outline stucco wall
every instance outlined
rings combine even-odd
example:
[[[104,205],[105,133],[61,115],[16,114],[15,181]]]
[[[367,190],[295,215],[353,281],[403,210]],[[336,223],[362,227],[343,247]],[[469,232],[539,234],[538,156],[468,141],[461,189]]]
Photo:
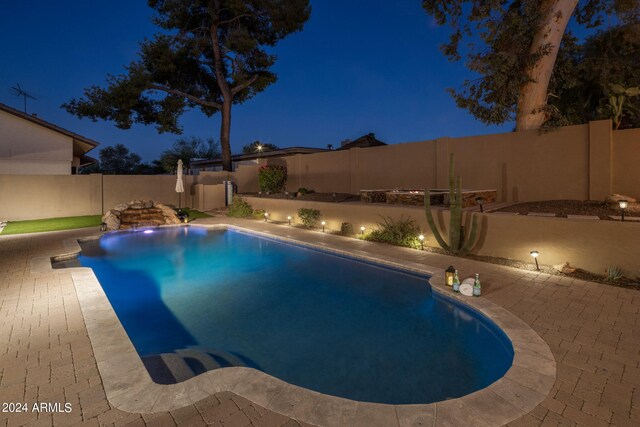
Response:
[[[73,156],[73,146],[72,139],[59,133],[22,119],[0,110],[0,174],[36,174],[71,175],[71,164]]]
[[[194,184],[194,200],[193,207],[201,211],[205,211],[225,207],[225,188],[223,184],[216,184],[212,185],[204,184]]]
[[[614,192],[631,196],[640,200],[640,129],[628,129],[630,130],[613,131],[613,138],[614,142],[612,159],[613,165],[613,188]]]
[[[104,209],[107,210],[120,203],[138,199],[150,199],[174,206],[193,207],[193,176],[184,176],[185,192],[180,195],[180,203],[175,188],[176,177],[172,175],[143,176],[139,175],[93,175],[45,175],[0,175],[0,220],[19,220],[101,214],[104,200]]]
[[[571,265],[602,275],[608,266],[616,265],[632,273],[640,271],[640,258],[637,253],[640,240],[640,225],[629,222],[576,220],[561,218],[534,217],[499,214],[477,214],[481,224],[479,240],[473,252],[479,255],[494,256],[532,262],[529,252],[537,249],[540,253],[539,262],[550,265],[559,264],[569,261]],[[426,237],[425,245],[438,246],[428,226],[423,208],[379,204],[306,202],[291,200],[281,200],[244,197],[255,208],[268,210],[271,220],[286,222],[287,215],[292,215],[299,224],[297,209],[302,207],[321,210],[327,229],[338,230],[343,222],[350,222],[356,232],[362,224],[370,229],[378,226],[383,217],[408,218],[414,219]],[[449,220],[448,211],[443,209],[433,209],[434,214],[445,235]],[[470,218],[468,214],[465,219],[468,226]]]
[[[176,179],[175,175],[103,175],[104,181],[104,204],[106,210],[120,203],[138,199],[149,199],[166,204],[183,207],[191,207],[193,203],[193,192],[192,185],[194,176],[183,176],[184,192],[179,194],[175,192]]]
[[[99,214],[101,210],[101,188],[100,175],[81,176],[77,175],[0,175],[0,220],[18,220]]]
[[[455,153],[456,174],[462,177],[463,187],[471,189],[497,189],[499,201],[526,201],[572,199],[601,200],[614,189],[612,172],[619,161],[611,158],[612,146],[617,139],[630,140],[633,136],[613,138],[609,119],[545,132],[534,131],[454,138],[442,138],[435,140],[294,156],[268,160],[268,163],[285,162],[288,169],[287,189],[292,192],[302,186],[323,192],[345,192],[356,193],[361,189],[392,188],[448,188],[449,153]],[[635,145],[628,143],[629,148],[625,148],[618,157],[628,155]],[[636,175],[627,179],[639,187]]]

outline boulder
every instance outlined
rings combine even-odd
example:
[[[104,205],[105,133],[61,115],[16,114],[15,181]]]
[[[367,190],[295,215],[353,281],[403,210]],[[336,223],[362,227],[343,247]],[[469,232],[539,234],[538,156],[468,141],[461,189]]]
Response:
[[[554,269],[565,274],[570,274],[576,271],[576,268],[571,267],[569,262],[565,262],[564,264],[553,265]]]
[[[144,200],[143,199],[142,204],[145,209],[148,209],[154,207],[154,202],[150,200]]]
[[[134,201],[136,202],[132,202],[129,206],[130,209],[143,209],[144,207],[143,203],[139,201]]]
[[[106,224],[107,230],[116,230],[120,228],[121,221],[120,220],[119,215],[116,214],[114,210],[109,210],[102,218],[102,222]]]
[[[117,205],[112,209],[121,212],[127,209],[130,206],[126,203],[121,203]]]

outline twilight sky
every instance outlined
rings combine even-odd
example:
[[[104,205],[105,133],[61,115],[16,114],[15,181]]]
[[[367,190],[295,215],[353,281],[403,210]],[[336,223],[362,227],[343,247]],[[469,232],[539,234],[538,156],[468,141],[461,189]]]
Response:
[[[513,124],[487,127],[457,107],[444,89],[460,85],[466,77],[472,77],[462,63],[450,63],[437,48],[445,40],[449,30],[436,27],[420,6],[420,0],[391,1],[383,0],[312,0],[312,14],[303,31],[287,38],[276,47],[278,82],[244,104],[233,106],[231,142],[233,152],[239,152],[242,146],[257,139],[283,147],[294,146],[324,147],[371,132],[387,143],[418,141],[444,136],[460,136],[511,131]],[[0,102],[22,110],[22,101],[9,89],[17,83],[39,99],[28,102],[28,112],[101,143],[101,147],[121,142],[148,161],[154,159],[178,137],[171,134],[158,134],[153,126],[134,125],[130,130],[120,130],[110,122],[76,118],[59,107],[63,102],[82,95],[83,89],[94,84],[103,86],[108,73],[117,74],[136,57],[139,42],[157,30],[150,20],[153,11],[143,1],[119,0],[102,1],[68,0],[57,2],[33,0],[4,4],[0,13],[0,38],[4,41],[0,51]],[[185,136],[219,137],[219,114],[209,119],[197,110],[182,116]],[[99,156],[97,149],[89,155]]]

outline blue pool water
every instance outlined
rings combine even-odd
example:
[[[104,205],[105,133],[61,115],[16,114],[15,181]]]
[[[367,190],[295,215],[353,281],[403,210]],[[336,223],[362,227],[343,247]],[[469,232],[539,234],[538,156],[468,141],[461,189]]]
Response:
[[[93,248],[84,246],[79,260],[82,265],[93,268],[115,311],[141,357],[187,349],[206,349],[226,355],[227,364],[253,367],[290,383],[323,393],[356,400],[392,404],[427,403],[465,395],[487,386],[504,375],[512,364],[513,349],[507,337],[493,322],[471,309],[432,291],[424,277],[231,230],[207,230],[190,227],[106,234]]]

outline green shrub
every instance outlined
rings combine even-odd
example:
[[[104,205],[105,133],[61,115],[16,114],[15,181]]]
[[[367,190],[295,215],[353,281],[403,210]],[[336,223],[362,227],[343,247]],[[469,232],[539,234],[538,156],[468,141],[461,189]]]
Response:
[[[611,282],[615,282],[624,276],[623,275],[622,270],[617,266],[610,266],[605,270],[606,276],[606,281]]]
[[[232,204],[229,208],[227,212],[227,216],[231,217],[244,218],[248,218],[252,216],[253,212],[252,206],[248,202],[244,201],[240,196],[234,196],[233,199]]]
[[[300,208],[298,210],[298,214],[304,226],[308,227],[312,227],[316,225],[316,223],[321,219],[321,214],[319,210],[315,209]]]
[[[315,193],[315,190],[311,189],[308,189],[304,187],[300,187],[297,192],[301,195],[310,194]]]
[[[378,242],[418,249],[421,247],[419,238],[420,232],[414,220],[401,218],[397,220],[391,217],[383,218],[383,222],[379,223],[380,227],[363,236],[365,240]]]
[[[275,165],[265,165],[259,168],[258,179],[259,189],[264,192],[271,193],[276,193],[284,191],[287,179],[287,169],[285,166]]]
[[[347,222],[343,222],[341,225],[341,227],[340,234],[346,236],[353,235],[353,227],[351,223]]]
[[[253,211],[253,215],[252,215],[254,219],[263,220],[265,219],[264,214],[267,212],[263,209],[256,209]]]

